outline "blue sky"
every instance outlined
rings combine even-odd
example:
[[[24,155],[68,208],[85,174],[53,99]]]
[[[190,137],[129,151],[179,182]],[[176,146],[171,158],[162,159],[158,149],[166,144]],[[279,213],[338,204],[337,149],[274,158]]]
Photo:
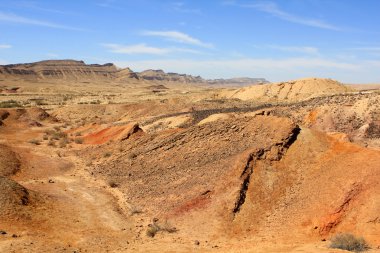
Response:
[[[276,0],[269,1],[213,0],[174,1],[170,0],[141,0],[137,1],[119,0],[67,0],[63,1],[41,0],[0,0],[0,64],[30,62],[49,59],[72,59],[83,60],[88,63],[103,63],[112,62],[121,67],[129,67],[136,71],[153,68],[168,71],[200,75],[206,78],[222,78],[246,76],[253,77],[264,77],[271,81],[279,81],[309,77],[318,77],[331,78],[350,83],[380,83],[380,0]]]

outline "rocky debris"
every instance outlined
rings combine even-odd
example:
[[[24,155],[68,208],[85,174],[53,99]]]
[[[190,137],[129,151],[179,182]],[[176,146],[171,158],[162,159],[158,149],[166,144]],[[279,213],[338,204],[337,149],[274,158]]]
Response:
[[[207,191],[212,192],[214,187],[211,183],[216,181],[232,168],[236,155],[254,147],[259,147],[270,150],[272,145],[283,143],[291,134],[295,126],[289,120],[267,116],[259,116],[255,117],[223,120],[198,126],[193,126],[184,130],[165,133],[141,136],[137,138],[132,137],[126,141],[122,142],[122,154],[113,156],[112,160],[96,168],[97,172],[107,175],[108,180],[120,182],[120,188],[127,191],[135,203],[144,208],[149,204],[148,209],[155,208],[168,211],[181,210],[181,206],[187,201],[194,198],[207,199],[209,194],[201,195]],[[173,194],[178,197],[172,200],[168,199],[163,203],[159,203],[164,196]]]
[[[7,146],[3,144],[0,144],[0,176],[4,176],[5,177],[13,175],[18,171],[19,171],[21,164],[19,156]]]
[[[336,132],[343,133],[347,135],[348,140],[363,145],[378,146],[380,142],[380,94],[376,92],[363,94],[358,93],[344,94],[315,98],[302,102],[279,106],[271,108],[273,114],[279,116],[292,118],[298,124],[302,125],[325,132]]]
[[[16,214],[22,209],[22,206],[27,206],[30,201],[30,195],[28,190],[16,182],[12,180],[5,177],[0,176],[0,205],[2,208],[2,218],[6,217],[7,215]]]

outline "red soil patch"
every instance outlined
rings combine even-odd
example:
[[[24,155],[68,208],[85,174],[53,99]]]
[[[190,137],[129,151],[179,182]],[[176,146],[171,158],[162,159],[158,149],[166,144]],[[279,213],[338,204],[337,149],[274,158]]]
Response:
[[[115,126],[107,127],[99,131],[84,136],[84,142],[87,144],[102,144],[112,140],[126,140],[132,135],[136,133],[141,133],[142,131],[140,127],[135,123],[131,123],[131,124],[120,126]]]

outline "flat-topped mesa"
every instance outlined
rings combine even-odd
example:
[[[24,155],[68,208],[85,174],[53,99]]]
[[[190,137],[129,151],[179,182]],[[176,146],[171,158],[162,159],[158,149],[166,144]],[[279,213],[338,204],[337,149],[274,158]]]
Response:
[[[0,79],[7,79],[11,78],[16,81],[20,80],[37,82],[40,81],[54,81],[89,82],[103,81],[132,82],[137,80],[159,82],[170,82],[194,84],[228,85],[241,86],[267,83],[268,81],[263,78],[242,78],[220,79],[208,80],[198,76],[168,72],[161,70],[156,70],[150,69],[140,72],[135,72],[128,68],[118,68],[113,63],[99,64],[87,64],[83,61],[71,60],[46,60],[38,62],[20,64],[0,65]]]
[[[0,76],[12,76],[28,80],[32,79],[39,80],[49,79],[80,80],[84,79],[84,80],[96,78],[96,79],[103,78],[116,78],[116,74],[118,71],[117,67],[112,63],[108,63],[103,65],[97,64],[86,64],[82,61],[68,60],[48,60],[33,63],[21,64],[16,64],[0,66]]]
[[[205,81],[204,79],[199,76],[194,76],[185,74],[181,74],[170,72],[166,73],[162,70],[155,70],[149,69],[138,73],[138,76],[142,79],[146,80],[163,81],[181,82],[186,83],[204,83]]]

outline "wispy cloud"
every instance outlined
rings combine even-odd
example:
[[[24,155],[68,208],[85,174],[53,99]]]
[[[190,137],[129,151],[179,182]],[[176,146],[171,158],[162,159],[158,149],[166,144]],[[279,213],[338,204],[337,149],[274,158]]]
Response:
[[[264,46],[267,48],[281,51],[288,52],[300,53],[307,54],[311,54],[315,55],[319,53],[319,49],[315,47],[303,46],[287,46],[271,45],[267,45],[269,46]]]
[[[103,1],[98,1],[98,2],[94,4],[99,7],[104,8],[120,11],[124,9],[119,6],[121,5],[117,3],[117,0],[101,0]]]
[[[15,14],[10,13],[6,13],[0,12],[0,22],[7,22],[12,23],[29,25],[40,26],[57,29],[71,30],[82,31],[84,30],[77,28],[58,24],[46,21],[43,21],[20,16]]]
[[[180,32],[176,31],[144,31],[140,33],[145,36],[152,36],[161,37],[165,39],[181,43],[193,45],[207,48],[211,48],[214,46],[210,43],[206,43],[201,41],[200,40],[190,36],[190,35]]]
[[[226,1],[222,3],[225,5],[231,5],[246,8],[251,8],[262,12],[267,13],[277,18],[290,22],[307,26],[324,29],[338,31],[343,29],[328,23],[322,20],[303,17],[292,14],[282,10],[278,6],[278,5],[272,2],[262,2],[246,4],[241,4],[235,1]]]
[[[12,45],[6,44],[0,44],[0,49],[7,49],[12,48]]]
[[[195,54],[202,54],[199,51],[185,48],[165,48],[155,47],[149,46],[143,43],[139,44],[129,45],[122,45],[118,44],[106,43],[107,44],[102,44],[103,47],[108,48],[110,52],[122,54],[139,54],[160,55],[165,55],[170,53],[179,52]]]
[[[48,8],[45,7],[40,5],[39,3],[32,1],[13,1],[11,4],[16,7],[30,10],[32,9],[38,11],[47,12],[64,15],[78,15],[78,13],[69,12],[56,9]]]
[[[202,14],[202,11],[200,9],[188,8],[186,7],[185,3],[181,2],[176,2],[172,3],[172,9],[178,12],[193,14],[197,14],[198,15]]]
[[[58,59],[59,55],[55,53],[47,53],[46,56],[52,58],[56,59],[57,57]]]

